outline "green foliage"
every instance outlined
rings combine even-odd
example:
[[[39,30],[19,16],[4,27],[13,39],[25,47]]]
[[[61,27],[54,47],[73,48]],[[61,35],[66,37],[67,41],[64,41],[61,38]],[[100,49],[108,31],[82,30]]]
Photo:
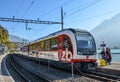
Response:
[[[7,30],[1,26],[0,27],[0,43],[7,45],[9,51],[10,50],[14,49],[15,46],[14,43],[10,42],[9,38],[9,34]]]

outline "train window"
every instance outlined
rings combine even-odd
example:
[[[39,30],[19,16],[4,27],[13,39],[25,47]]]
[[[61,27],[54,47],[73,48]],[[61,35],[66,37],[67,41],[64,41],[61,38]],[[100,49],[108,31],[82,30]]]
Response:
[[[36,44],[31,45],[33,46],[33,49],[31,50],[35,50],[36,48]]]
[[[32,45],[30,45],[31,50],[32,52]]]
[[[77,40],[78,48],[91,48],[95,45],[93,45],[93,41],[92,37],[77,37]]]
[[[39,43],[37,41],[36,46],[36,50],[39,50]]]
[[[45,42],[43,41],[41,41],[41,45],[39,46],[41,46],[41,50],[44,50],[44,46]]]
[[[41,50],[40,46],[40,42],[36,43],[38,44],[37,48],[39,52]]]
[[[33,44],[31,44],[31,52],[33,49]]]
[[[52,38],[51,41],[51,50],[57,50],[58,48],[58,38]]]
[[[96,52],[96,48],[94,40],[92,36],[78,36],[76,37],[77,39],[77,50],[78,54],[86,55],[90,55],[91,53],[91,55],[95,53]]]
[[[31,52],[32,48],[31,50],[31,45],[29,45],[29,49]]]
[[[67,47],[69,51],[70,50],[71,52],[72,48],[72,45],[70,41],[70,38],[68,36],[64,36],[64,49],[65,51]]]
[[[50,40],[46,40],[45,43],[45,50],[50,50]]]

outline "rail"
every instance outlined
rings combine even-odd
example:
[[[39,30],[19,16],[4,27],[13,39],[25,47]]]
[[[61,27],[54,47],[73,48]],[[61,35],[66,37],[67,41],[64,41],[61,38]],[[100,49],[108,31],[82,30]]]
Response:
[[[92,78],[96,80],[105,81],[110,81],[115,82],[120,81],[120,77],[119,76],[111,75],[104,73],[96,72],[96,70],[89,69],[87,70],[78,68],[74,63],[74,73],[75,75],[79,75]],[[53,63],[50,63],[50,67],[55,69],[69,73],[71,73],[71,69],[67,69],[70,68],[70,65],[64,65],[64,67],[61,67],[61,68]],[[45,65],[43,66],[48,66],[48,63],[42,65]],[[34,63],[36,63],[40,60],[35,60],[38,61]],[[42,64],[42,62],[40,62],[41,66]],[[28,57],[28,59],[29,59],[29,58]],[[65,69],[65,67],[66,67],[66,68]]]
[[[44,78],[42,78],[34,72],[33,71],[26,68],[22,65],[21,66],[20,61],[19,63],[17,59],[16,61],[16,59],[12,57],[12,56],[11,54],[10,61],[15,70],[25,79],[27,80],[24,82],[30,82],[34,81],[32,82],[42,81],[49,82],[49,80]]]

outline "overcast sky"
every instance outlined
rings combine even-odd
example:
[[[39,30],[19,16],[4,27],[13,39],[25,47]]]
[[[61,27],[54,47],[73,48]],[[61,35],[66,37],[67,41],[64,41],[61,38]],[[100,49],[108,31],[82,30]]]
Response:
[[[60,14],[61,16],[60,9],[62,5],[64,12],[64,28],[75,28],[84,29],[90,31],[97,26],[103,21],[111,18],[117,14],[120,13],[120,0],[0,0],[0,17],[4,17],[11,18],[14,16],[15,16],[15,18],[29,19],[36,20],[38,17],[40,20],[51,21],[61,21],[61,19]],[[0,25],[6,28],[9,32],[9,34],[16,35],[22,38],[27,38],[25,39],[33,40],[49,34],[57,31],[61,29],[61,25],[50,25],[32,24],[28,24],[28,28],[33,28],[30,30],[26,30],[25,25],[24,23],[2,22],[0,20]]]

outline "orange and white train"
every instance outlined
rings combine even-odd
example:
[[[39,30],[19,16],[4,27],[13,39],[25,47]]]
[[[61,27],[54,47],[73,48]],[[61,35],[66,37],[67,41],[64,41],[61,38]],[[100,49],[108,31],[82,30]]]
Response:
[[[39,58],[46,59],[63,62],[72,63],[79,63],[88,64],[86,65],[92,64],[94,66],[97,60],[96,46],[95,41],[93,37],[89,32],[85,30],[73,29],[66,29],[59,31],[51,34],[47,36],[40,38],[35,41],[32,42],[27,45],[22,47],[21,50],[24,52],[29,52],[29,56],[33,56]]]

